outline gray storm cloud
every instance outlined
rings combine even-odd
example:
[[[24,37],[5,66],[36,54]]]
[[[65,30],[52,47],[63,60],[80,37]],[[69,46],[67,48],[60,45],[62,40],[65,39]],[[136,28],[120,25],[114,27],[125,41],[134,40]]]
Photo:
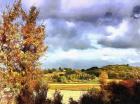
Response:
[[[38,5],[39,11],[40,9],[39,21],[42,20],[46,20],[47,22],[47,32],[46,43],[48,44],[49,48],[49,52],[52,53],[57,54],[52,51],[54,51],[60,48],[64,51],[68,51],[74,49],[78,50],[85,49],[83,50],[94,48],[94,44],[91,43],[91,39],[89,38],[89,34],[94,36],[97,37],[103,37],[98,40],[96,40],[98,45],[101,45],[108,48],[120,48],[124,49],[129,48],[135,48],[139,49],[140,47],[139,40],[140,42],[140,18],[139,20],[140,12],[139,8],[140,4],[140,0],[100,0],[102,1],[96,0],[90,0],[90,4],[88,3],[84,5],[76,4],[76,2],[74,3],[74,7],[70,2],[71,1],[76,1],[74,0],[41,0],[44,2],[40,5]],[[100,66],[108,64],[115,64],[119,63],[116,58],[114,63],[102,60],[95,60],[93,56],[93,60],[84,60],[76,59],[78,60],[69,59],[65,60],[65,59],[60,60],[56,62],[55,60],[51,62],[48,61],[47,67],[55,67],[59,66],[79,68],[84,67],[89,67],[95,65]],[[118,26],[124,22],[125,20],[128,24],[126,33],[124,32],[113,34],[106,31],[106,27],[111,26],[116,29],[118,29]],[[108,37],[112,35],[116,35],[113,39]],[[67,3],[68,4],[63,4],[62,1],[66,1]],[[83,1],[87,1],[85,0],[80,0],[77,2]],[[119,62],[122,63],[126,61],[124,61]],[[97,36],[100,35],[102,36]]]
[[[63,50],[76,49],[83,49],[92,48],[91,42],[87,35],[85,34],[88,30],[89,32],[89,28],[94,28],[91,26],[83,26],[85,25],[84,23],[80,23],[76,24],[75,23],[67,22],[63,20],[54,19],[50,19],[49,21],[48,19],[48,23],[50,28],[48,28],[48,37],[46,39],[47,45],[48,43],[49,49],[51,49],[62,48]]]
[[[106,18],[106,13],[110,12],[113,14],[108,18],[111,18],[109,22],[112,22],[113,20],[118,21],[122,18],[126,17],[130,17],[132,13],[133,8],[137,5],[140,5],[140,1],[138,0],[124,0],[126,1],[118,0],[113,0],[115,1],[109,0],[104,0],[100,2],[96,0],[92,2],[91,1],[91,5],[87,6],[86,5],[75,8],[67,9],[62,2],[63,0],[44,0],[44,3],[41,5],[40,10],[40,19],[53,18],[59,18],[64,19],[70,21],[82,21],[95,23],[96,22],[100,22],[100,20],[103,20]],[[69,4],[69,1],[66,2]],[[74,0],[70,0],[72,1]],[[106,22],[106,19],[105,20]],[[104,21],[101,21],[102,22]]]
[[[104,0],[100,2],[96,0],[92,2],[90,2],[91,4],[90,5],[86,5],[86,4],[79,7],[74,7],[67,5],[72,8],[68,8],[61,2],[66,0],[41,0],[44,2],[39,6],[38,6],[40,10],[40,14],[39,19],[46,19],[50,22],[47,27],[48,31],[47,32],[48,36],[46,40],[46,41],[49,45],[49,46],[52,50],[56,48],[61,48],[65,50],[72,49],[83,49],[92,48],[90,40],[88,37],[87,33],[84,33],[85,30],[93,29],[95,32],[97,27],[91,28],[91,25],[101,27],[100,29],[101,33],[105,35],[107,34],[102,27],[103,26],[111,25],[112,26],[116,26],[120,24],[125,18],[132,18],[132,14],[135,17],[139,16],[139,9],[140,1],[138,0],[124,0],[126,1],[118,0],[113,0],[115,1],[109,0]],[[129,30],[125,35],[117,37],[113,40],[109,40],[106,36],[98,41],[99,44],[110,47],[119,48],[128,48],[139,47],[138,40],[139,42],[139,38],[136,39],[136,41],[133,41],[136,36],[139,37],[138,29],[139,29],[137,21],[139,21],[140,20],[135,21],[129,19],[129,26],[130,24]],[[72,27],[67,25],[67,22],[73,22],[75,26]],[[85,27],[83,26],[79,26],[79,22],[80,24],[81,22],[88,23]],[[71,2],[67,1],[68,5],[69,4]]]

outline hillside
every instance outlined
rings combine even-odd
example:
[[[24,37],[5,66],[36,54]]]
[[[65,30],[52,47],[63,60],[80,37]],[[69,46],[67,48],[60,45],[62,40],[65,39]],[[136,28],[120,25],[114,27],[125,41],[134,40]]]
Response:
[[[102,71],[106,71],[108,75],[109,79],[138,79],[140,78],[140,67],[136,67],[127,65],[108,65],[100,68],[96,67],[92,67],[87,69],[78,69],[64,68],[54,69],[54,67],[51,71],[51,69],[47,70],[44,70],[44,73],[46,77],[46,80],[50,79],[49,80],[49,81],[56,82],[63,82],[61,83],[66,82],[68,83],[73,82],[80,82],[94,80],[94,79],[99,77],[99,76]]]
[[[140,67],[136,67],[127,65],[107,65],[109,66],[105,66],[100,69],[100,72],[102,70],[106,70],[109,76],[109,78],[113,78],[124,79],[139,79],[140,77]]]

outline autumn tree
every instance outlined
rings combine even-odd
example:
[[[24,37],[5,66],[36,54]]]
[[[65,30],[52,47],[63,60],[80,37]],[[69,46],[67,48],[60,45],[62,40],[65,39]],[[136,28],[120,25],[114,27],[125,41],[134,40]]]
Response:
[[[101,84],[101,87],[107,84],[108,76],[108,75],[107,71],[103,70],[102,70],[99,77],[99,80]]]
[[[36,78],[38,74],[37,73],[38,68],[39,64],[38,61],[40,57],[46,49],[46,46],[44,45],[45,31],[45,27],[36,23],[39,12],[36,7],[31,7],[29,11],[30,12],[27,12],[23,9],[21,4],[21,0],[19,0],[15,2],[12,7],[7,8],[7,10],[3,12],[2,17],[3,21],[1,25],[0,26],[0,59],[1,67],[6,70],[6,74],[7,72],[9,82],[15,83],[16,81],[21,84],[25,84],[26,82]],[[20,78],[17,77],[21,77],[21,81]]]

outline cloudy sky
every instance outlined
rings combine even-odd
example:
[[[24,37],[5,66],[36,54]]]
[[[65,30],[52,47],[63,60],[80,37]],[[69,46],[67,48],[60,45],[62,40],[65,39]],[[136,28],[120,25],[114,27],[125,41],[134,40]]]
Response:
[[[37,6],[40,11],[40,16],[39,14],[38,22],[46,24],[46,37],[45,42],[48,46],[48,50],[40,60],[42,62],[42,66],[46,68],[62,67],[83,68],[88,68],[94,66],[102,66],[110,64],[125,64],[136,65],[136,66],[140,65],[140,0],[23,0],[23,6],[26,10],[33,5]],[[11,0],[0,0],[0,4],[2,7],[6,4],[13,1]]]

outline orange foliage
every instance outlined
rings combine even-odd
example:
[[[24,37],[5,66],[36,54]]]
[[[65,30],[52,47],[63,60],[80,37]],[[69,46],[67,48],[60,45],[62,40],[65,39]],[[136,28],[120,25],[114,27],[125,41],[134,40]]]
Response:
[[[27,82],[28,80],[29,82],[39,77],[34,77],[39,75],[37,70],[38,64],[38,60],[41,55],[42,55],[44,51],[45,53],[46,47],[43,42],[45,37],[45,27],[36,23],[36,19],[37,19],[39,13],[36,7],[31,7],[29,13],[25,12],[22,7],[21,2],[21,0],[18,0],[18,1],[14,3],[13,7],[8,9],[6,13],[5,11],[2,16],[3,18],[3,22],[0,27],[0,60],[6,68],[8,73],[9,81],[9,82],[14,83],[18,82],[18,83],[22,84]],[[22,24],[21,24],[16,20],[18,19],[24,23]],[[19,74],[15,74],[15,72],[17,73]]]

